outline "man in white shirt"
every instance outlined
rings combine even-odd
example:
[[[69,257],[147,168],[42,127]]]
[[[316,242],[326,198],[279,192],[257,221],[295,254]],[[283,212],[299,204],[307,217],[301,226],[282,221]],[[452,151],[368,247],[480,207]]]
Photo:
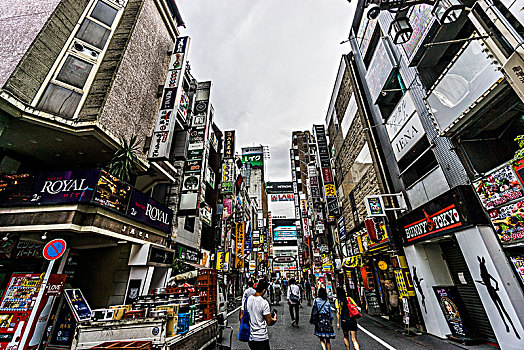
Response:
[[[239,320],[241,321],[245,303],[246,298],[255,294],[255,289],[253,288],[254,284],[255,283],[251,280],[249,281],[248,282],[248,288],[244,291],[242,299],[241,308],[239,316]]]
[[[270,307],[268,301],[263,298],[263,296],[268,288],[268,284],[265,280],[260,280],[257,285],[256,289],[256,293],[248,298],[246,304],[246,309],[249,313],[250,321],[250,338],[248,343],[250,350],[270,350],[269,340],[267,326],[271,326],[277,322],[277,315],[272,316],[270,312]]]
[[[287,299],[289,307],[290,314],[292,322],[291,325],[297,327],[299,322],[299,313],[300,295],[301,295],[299,286],[296,283],[295,279],[291,278],[289,281],[289,286],[287,292]]]

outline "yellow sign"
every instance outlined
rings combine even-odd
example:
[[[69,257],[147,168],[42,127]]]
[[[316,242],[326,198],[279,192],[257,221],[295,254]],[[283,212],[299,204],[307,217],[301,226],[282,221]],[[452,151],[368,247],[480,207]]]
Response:
[[[344,265],[347,267],[356,268],[354,267],[359,267],[363,266],[362,255],[358,254],[359,255],[355,255],[348,258],[344,261]]]
[[[221,271],[223,270],[224,266],[224,252],[222,251],[218,251],[216,257],[216,270]]]
[[[331,198],[336,197],[336,189],[334,184],[326,184],[324,185],[325,193],[327,198]]]
[[[379,269],[384,270],[386,270],[388,266],[386,262],[384,261],[379,261],[378,265]]]
[[[244,256],[243,258],[244,250],[244,240],[245,226],[245,222],[241,222],[236,224],[236,238],[237,238],[235,250],[235,255],[236,255],[234,268],[243,268],[244,266]]]

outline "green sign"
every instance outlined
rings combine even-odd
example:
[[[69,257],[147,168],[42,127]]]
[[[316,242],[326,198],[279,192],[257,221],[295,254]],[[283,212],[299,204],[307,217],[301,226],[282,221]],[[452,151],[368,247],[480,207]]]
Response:
[[[242,162],[245,163],[249,162],[251,165],[252,166],[263,166],[264,157],[262,153],[257,153],[259,154],[253,154],[243,155],[242,158]]]
[[[230,182],[222,182],[222,193],[232,193],[232,183]]]

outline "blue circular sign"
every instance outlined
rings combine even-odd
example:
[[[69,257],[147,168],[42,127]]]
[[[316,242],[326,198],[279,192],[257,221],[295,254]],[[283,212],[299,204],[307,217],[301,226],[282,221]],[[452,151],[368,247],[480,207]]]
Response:
[[[48,260],[53,260],[57,259],[63,255],[66,249],[66,242],[62,239],[54,239],[46,244],[44,247],[43,252],[43,256]]]

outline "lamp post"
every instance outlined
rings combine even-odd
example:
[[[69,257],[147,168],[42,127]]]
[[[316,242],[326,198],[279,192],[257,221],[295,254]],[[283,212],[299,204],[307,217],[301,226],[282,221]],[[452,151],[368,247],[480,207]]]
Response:
[[[409,19],[405,15],[394,19],[391,23],[389,29],[389,34],[393,39],[394,44],[402,44],[408,42],[413,32],[413,29],[409,22]]]
[[[437,19],[441,25],[443,24],[447,24],[455,22],[461,15],[465,9],[465,5],[459,0],[437,0],[437,1],[433,8],[432,13]]]

